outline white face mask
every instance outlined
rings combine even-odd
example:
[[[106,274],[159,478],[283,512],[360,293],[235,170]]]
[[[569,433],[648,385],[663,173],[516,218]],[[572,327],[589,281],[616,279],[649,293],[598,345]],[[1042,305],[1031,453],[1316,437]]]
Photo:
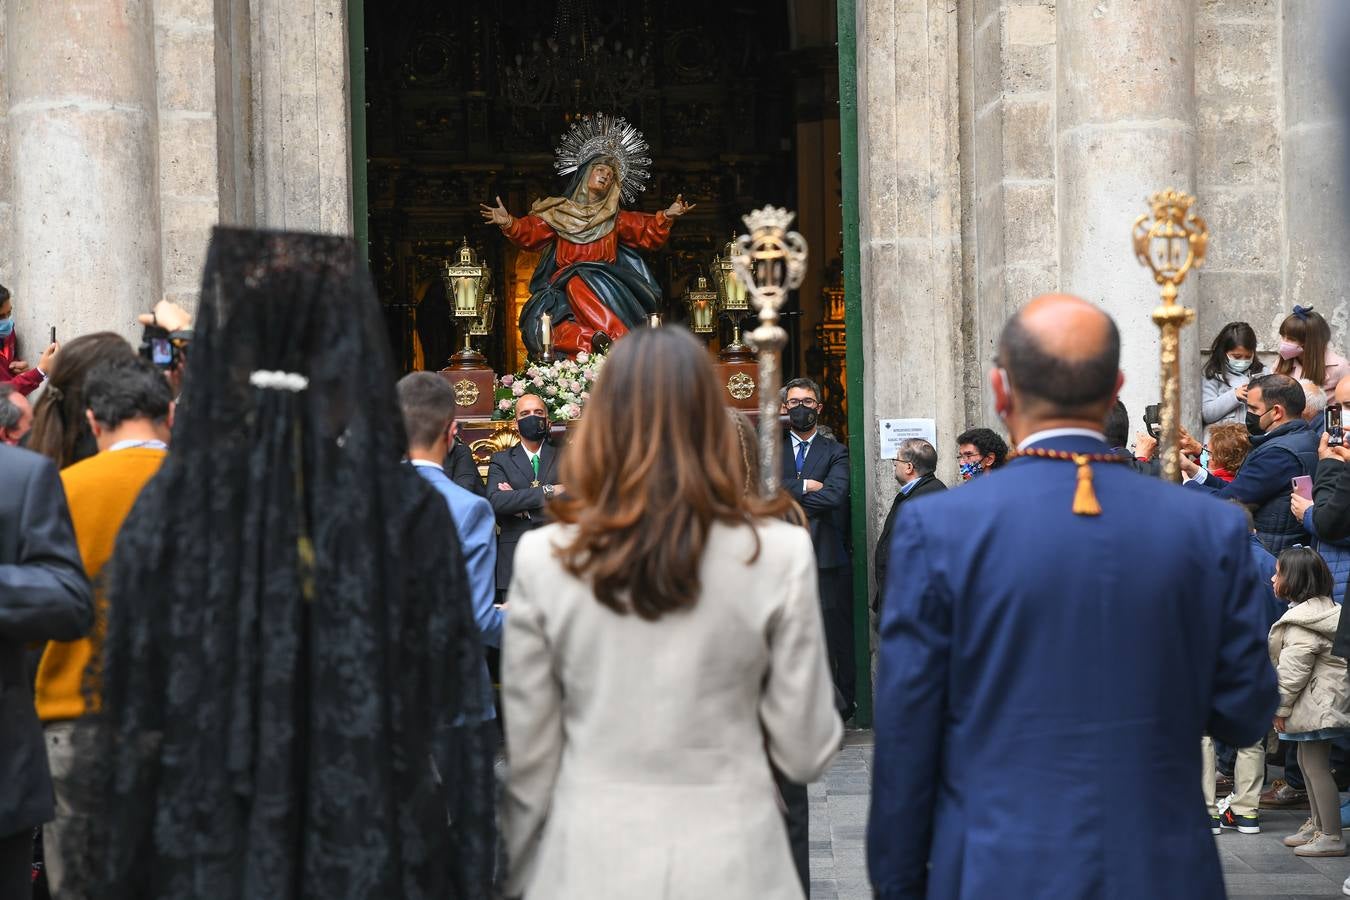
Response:
[[[1229,370],[1235,374],[1242,374],[1246,373],[1252,364],[1254,358],[1246,358],[1244,359],[1227,356],[1227,366]]]

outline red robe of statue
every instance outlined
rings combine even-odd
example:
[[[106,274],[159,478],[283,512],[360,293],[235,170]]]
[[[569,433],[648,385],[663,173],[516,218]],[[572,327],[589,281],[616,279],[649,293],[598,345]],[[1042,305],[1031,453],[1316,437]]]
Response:
[[[672,220],[662,212],[647,214],[621,210],[617,214],[616,226],[608,234],[590,243],[579,244],[558,238],[552,228],[540,218],[532,215],[514,219],[510,225],[502,230],[507,239],[524,250],[539,251],[556,239],[556,272],[552,278],[556,281],[570,265],[579,262],[617,262],[617,243],[643,250],[655,250],[665,245],[671,233]],[[591,351],[591,337],[600,330],[615,340],[629,330],[610,309],[590,288],[582,278],[571,278],[565,287],[574,319],[553,324],[552,337],[555,350],[573,357],[579,351]]]

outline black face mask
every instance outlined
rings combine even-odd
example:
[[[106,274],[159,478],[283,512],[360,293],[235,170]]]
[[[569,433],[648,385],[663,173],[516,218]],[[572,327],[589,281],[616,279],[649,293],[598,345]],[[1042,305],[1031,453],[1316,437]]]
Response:
[[[1246,427],[1250,435],[1254,437],[1264,435],[1266,430],[1261,423],[1261,417],[1250,412],[1246,413],[1245,421]]]
[[[808,432],[816,425],[818,414],[816,410],[805,406],[798,406],[789,409],[788,416],[791,427],[798,432]]]
[[[547,437],[550,431],[550,427],[544,416],[529,415],[518,420],[518,429],[522,439],[537,443]]]

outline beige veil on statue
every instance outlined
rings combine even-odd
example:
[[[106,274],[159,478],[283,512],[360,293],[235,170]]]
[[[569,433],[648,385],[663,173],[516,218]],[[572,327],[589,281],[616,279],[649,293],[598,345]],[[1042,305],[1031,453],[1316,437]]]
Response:
[[[560,238],[576,244],[590,243],[610,233],[615,228],[621,193],[621,168],[618,160],[609,156],[598,156],[581,167],[569,186],[566,196],[545,198],[534,202],[529,214],[544,220]],[[614,175],[605,194],[599,201],[590,201],[588,184],[592,170],[598,165],[608,166]]]

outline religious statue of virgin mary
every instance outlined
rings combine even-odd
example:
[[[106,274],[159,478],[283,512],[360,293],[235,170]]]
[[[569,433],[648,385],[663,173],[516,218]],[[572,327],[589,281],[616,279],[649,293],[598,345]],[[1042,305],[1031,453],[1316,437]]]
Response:
[[[512,217],[497,196],[495,206],[480,205],[484,221],[499,226],[506,238],[521,249],[544,252],[530,282],[531,297],[522,309],[519,325],[526,348],[533,356],[543,351],[541,316],[550,315],[554,350],[572,356],[581,351],[599,351],[632,328],[641,327],[656,310],[661,291],[637,249],[658,250],[669,238],[673,221],[693,208],[678,196],[667,210],[648,215],[620,208],[621,200],[631,204],[648,179],[648,145],[640,132],[622,118],[598,114],[577,120],[557,148],[557,173],[572,176],[563,195],[535,201],[527,217]]]

